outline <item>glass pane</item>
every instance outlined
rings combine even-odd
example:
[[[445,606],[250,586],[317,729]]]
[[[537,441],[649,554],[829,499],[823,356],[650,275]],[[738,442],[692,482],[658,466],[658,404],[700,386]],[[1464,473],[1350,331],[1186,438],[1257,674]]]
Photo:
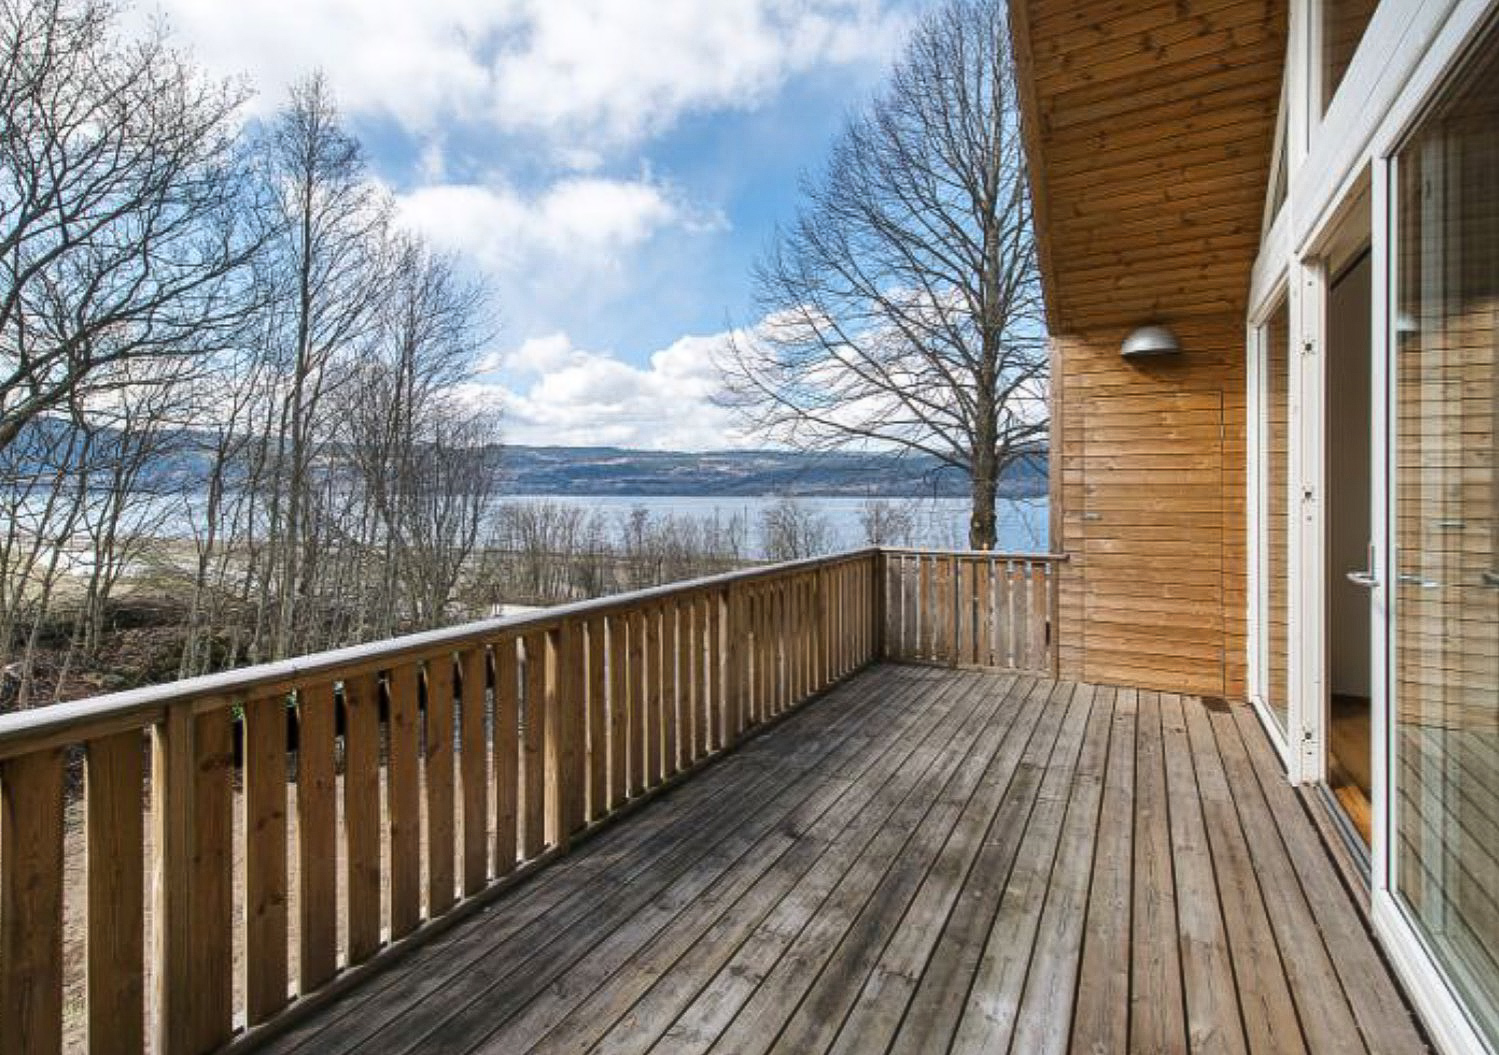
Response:
[[[1496,420],[1499,416],[1499,133],[1499,59],[1492,39],[1483,62],[1453,86],[1397,161],[1396,378],[1397,388],[1395,662],[1395,861],[1399,891],[1439,962],[1492,1042],[1499,1043],[1499,690],[1499,490],[1496,486]]]
[[[1285,203],[1288,192],[1289,172],[1288,156],[1289,152],[1288,111],[1287,110],[1289,65],[1283,72],[1281,90],[1278,106],[1276,128],[1272,148],[1272,165],[1262,225],[1262,239],[1272,226]]]
[[[1323,112],[1327,109],[1343,79],[1377,5],[1379,0],[1322,0],[1322,60]]]
[[[1288,720],[1287,637],[1289,510],[1289,353],[1290,321],[1288,304],[1283,300],[1263,330],[1262,339],[1265,351],[1264,446],[1262,463],[1265,467],[1264,522],[1266,529],[1266,554],[1264,564],[1264,587],[1268,653],[1264,700],[1284,733]]]

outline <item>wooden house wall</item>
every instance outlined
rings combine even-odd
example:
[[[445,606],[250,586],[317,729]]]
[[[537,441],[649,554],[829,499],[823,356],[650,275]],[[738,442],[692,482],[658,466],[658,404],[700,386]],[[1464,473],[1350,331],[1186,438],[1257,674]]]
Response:
[[[1179,691],[1244,695],[1247,665],[1247,466],[1245,314],[1250,269],[1257,252],[1284,56],[1286,11],[1282,0],[1011,0],[1011,15],[1053,349],[1053,538],[1071,559],[1062,577],[1058,630],[1063,676]],[[1171,360],[1135,366],[1119,357],[1120,343],[1132,328],[1152,321],[1173,326],[1185,351]]]

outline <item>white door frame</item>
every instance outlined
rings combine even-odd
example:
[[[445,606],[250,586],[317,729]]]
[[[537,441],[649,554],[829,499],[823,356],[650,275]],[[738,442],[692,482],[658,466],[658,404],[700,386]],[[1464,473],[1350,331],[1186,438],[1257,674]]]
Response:
[[[1286,727],[1282,729],[1268,702],[1269,640],[1267,629],[1269,617],[1268,489],[1265,424],[1269,380],[1268,365],[1268,330],[1284,304],[1287,311],[1288,370],[1293,354],[1289,302],[1288,277],[1283,273],[1268,286],[1246,328],[1247,368],[1246,412],[1248,464],[1246,506],[1248,513],[1248,609],[1249,629],[1248,652],[1248,695],[1284,767],[1291,768],[1289,698]],[[1286,473],[1286,488],[1294,491],[1292,475]],[[1288,671],[1286,691],[1288,697],[1293,695]],[[1291,644],[1288,632],[1286,645],[1289,659]],[[1287,515],[1293,507],[1288,494]]]
[[[1326,268],[1321,258],[1307,255],[1293,264],[1290,288],[1293,337],[1290,358],[1291,441],[1288,473],[1294,482],[1290,514],[1294,522],[1288,527],[1288,564],[1294,588],[1288,590],[1288,676],[1289,696],[1288,739],[1296,746],[1287,771],[1294,783],[1318,783],[1325,780],[1325,676],[1327,652],[1326,614],[1325,409],[1325,304]]]

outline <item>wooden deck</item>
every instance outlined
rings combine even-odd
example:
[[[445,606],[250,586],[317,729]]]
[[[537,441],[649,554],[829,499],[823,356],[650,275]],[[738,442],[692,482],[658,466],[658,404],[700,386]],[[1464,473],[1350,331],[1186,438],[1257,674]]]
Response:
[[[672,1051],[779,1052],[1407,1052],[1425,1050],[1398,991],[1292,789],[1282,781],[1251,713],[1213,700],[1073,684],[1024,676],[887,665],[867,670],[590,841],[429,944],[343,995],[270,1045],[270,1051],[307,1053]]]

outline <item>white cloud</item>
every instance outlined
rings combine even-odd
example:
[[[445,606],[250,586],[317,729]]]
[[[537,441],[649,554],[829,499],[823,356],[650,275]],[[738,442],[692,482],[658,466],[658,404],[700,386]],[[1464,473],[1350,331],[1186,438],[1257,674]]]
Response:
[[[774,92],[791,76],[822,66],[882,60],[891,53],[903,22],[878,0],[357,0],[267,0],[232,4],[219,0],[160,0],[169,22],[212,68],[228,74],[248,73],[262,91],[261,108],[277,106],[288,83],[316,66],[325,69],[342,104],[351,111],[389,114],[410,130],[427,131],[452,117],[513,131],[542,131],[584,162],[605,143],[622,144],[668,127],[685,113],[700,109],[745,107]]]
[[[683,202],[670,188],[649,179],[621,180],[589,176],[566,177],[534,195],[525,195],[506,185],[436,184],[397,197],[402,220],[430,237],[439,246],[463,253],[484,269],[503,276],[526,272],[545,259],[567,262],[584,273],[618,270],[629,251],[636,248],[664,229],[674,228],[692,232],[718,229],[726,222],[719,214],[698,212]]]
[[[628,140],[657,131],[691,109],[748,106],[776,90],[791,75],[819,65],[851,62],[887,55],[898,23],[873,0],[651,0],[631,3],[624,0],[530,0],[524,4],[526,32],[521,45],[503,51],[495,66],[495,120],[509,128],[562,128],[615,140]]]
[[[469,399],[502,408],[506,441],[519,444],[578,446],[603,445],[662,450],[696,450],[763,446],[737,430],[731,412],[711,402],[718,382],[711,355],[730,335],[688,336],[651,355],[646,366],[634,366],[610,352],[580,349],[563,333],[530,340],[485,365],[502,370],[513,380],[508,384],[473,382],[464,391]]]
[[[223,0],[160,0],[159,7],[172,30],[191,44],[196,54],[210,67],[226,75],[248,74],[261,94],[255,106],[263,110],[279,106],[290,83],[315,68],[324,68],[342,105],[350,110],[384,112],[412,129],[429,130],[441,115],[460,116],[477,113],[493,90],[493,72],[478,46],[490,35],[519,25],[516,4],[481,0],[262,0],[252,3],[227,3]]]
[[[640,263],[668,236],[687,241],[728,226],[723,214],[690,206],[675,189],[648,177],[626,180],[589,176],[568,176],[531,195],[504,184],[437,184],[396,196],[400,219],[441,249],[457,254],[484,275],[497,297],[503,326],[513,340],[550,331],[562,320],[595,316],[627,293],[638,280]]]

